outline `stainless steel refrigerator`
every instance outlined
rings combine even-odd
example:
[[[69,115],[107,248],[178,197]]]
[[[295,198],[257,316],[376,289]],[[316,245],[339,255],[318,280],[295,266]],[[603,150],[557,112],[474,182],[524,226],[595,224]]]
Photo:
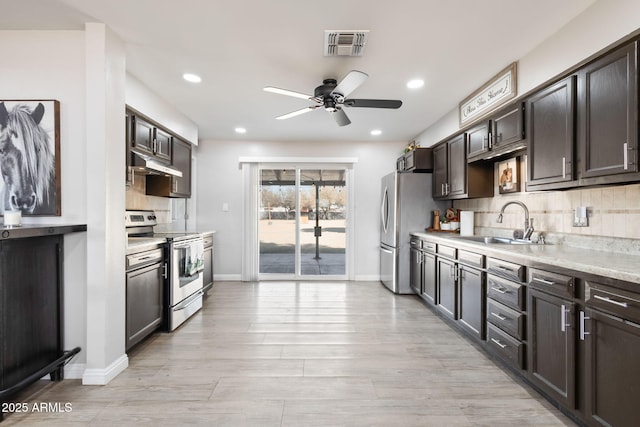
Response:
[[[382,177],[380,263],[380,274],[381,282],[391,291],[398,294],[414,294],[409,282],[410,238],[410,232],[423,231],[432,225],[434,209],[443,212],[451,205],[447,202],[434,201],[432,197],[432,173],[402,173],[394,172]]]

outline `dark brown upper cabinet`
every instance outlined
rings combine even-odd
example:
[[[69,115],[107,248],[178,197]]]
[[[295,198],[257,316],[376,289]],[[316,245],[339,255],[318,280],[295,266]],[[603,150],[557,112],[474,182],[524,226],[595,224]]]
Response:
[[[148,175],[146,179],[146,194],[156,196],[178,198],[189,198],[191,195],[191,144],[174,137],[171,145],[172,149],[173,167],[182,172],[182,177],[158,175]]]
[[[489,120],[482,122],[471,128],[467,132],[468,145],[467,158],[468,162],[480,160],[496,158],[526,148],[526,143],[524,136],[524,106],[522,102],[518,102],[500,110],[491,116]]]
[[[637,71],[638,43],[634,42],[620,48],[588,65],[578,71],[578,143],[580,151],[579,171],[581,183],[605,183],[605,180],[593,180],[582,182],[583,179],[638,172],[637,136],[638,132],[637,116],[638,96]]]
[[[493,165],[489,163],[477,163],[467,164],[467,133],[461,133],[438,145],[433,150],[434,173],[433,182],[433,197],[437,199],[455,199],[485,197],[493,197]]]
[[[158,128],[151,123],[136,115],[130,115],[131,137],[131,149],[165,163],[171,163],[171,144],[172,138],[170,134]]]
[[[552,85],[545,88],[528,98],[526,103],[528,148],[527,165],[528,180],[527,185],[527,191],[568,187],[576,185],[575,178],[575,93],[576,77],[572,75]]]

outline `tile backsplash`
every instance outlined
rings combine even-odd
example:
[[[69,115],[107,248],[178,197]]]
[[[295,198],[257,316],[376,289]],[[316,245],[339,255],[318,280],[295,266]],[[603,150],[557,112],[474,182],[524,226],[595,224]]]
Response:
[[[524,211],[518,206],[512,205],[506,208],[502,224],[495,222],[503,205],[509,201],[516,200],[523,202],[528,208],[536,230],[548,233],[559,233],[622,238],[640,239],[640,184],[629,184],[627,185],[600,187],[560,191],[524,192],[505,195],[497,195],[492,198],[462,200],[454,202],[454,207],[461,210],[470,210],[475,212],[475,226],[480,227],[508,229],[524,228]],[[588,209],[589,227],[573,227],[574,209],[585,205]]]
[[[152,210],[156,213],[158,224],[168,224],[172,222],[171,207],[171,202],[169,198],[150,196],[146,195],[146,181],[144,175],[136,174],[133,185],[127,186],[126,193],[126,210]]]

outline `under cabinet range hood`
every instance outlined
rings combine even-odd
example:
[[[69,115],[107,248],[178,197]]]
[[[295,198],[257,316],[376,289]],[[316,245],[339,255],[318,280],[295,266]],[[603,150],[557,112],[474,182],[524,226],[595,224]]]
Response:
[[[133,151],[131,151],[131,167],[136,171],[152,174],[167,175],[178,177],[182,177],[182,172],[170,166],[157,161],[150,157]]]

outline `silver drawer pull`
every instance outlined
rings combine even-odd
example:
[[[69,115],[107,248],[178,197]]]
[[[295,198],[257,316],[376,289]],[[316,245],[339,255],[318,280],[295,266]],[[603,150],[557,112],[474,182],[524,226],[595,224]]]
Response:
[[[495,343],[497,345],[503,349],[507,347],[507,345],[501,343],[500,341],[493,338],[491,338],[491,341]]]
[[[624,302],[615,301],[608,297],[604,297],[597,295],[593,295],[593,298],[596,299],[619,306],[624,308],[628,308],[628,303]]]
[[[555,284],[555,282],[551,281],[550,281],[536,277],[535,276],[532,280],[532,281],[540,283],[551,286]]]
[[[505,267],[500,265],[496,265],[497,268],[501,270],[509,272],[513,272],[514,270],[511,268]]]
[[[490,313],[490,314],[495,317],[502,321],[506,320],[508,318],[506,317],[501,315],[493,312]]]
[[[502,294],[504,294],[508,293],[508,291],[507,289],[493,286],[492,285],[491,290],[492,290]]]

